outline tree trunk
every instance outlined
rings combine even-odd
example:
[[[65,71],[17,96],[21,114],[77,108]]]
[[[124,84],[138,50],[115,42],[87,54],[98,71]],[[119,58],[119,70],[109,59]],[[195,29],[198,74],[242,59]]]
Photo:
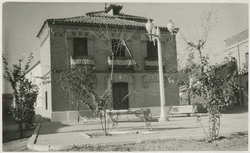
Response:
[[[218,113],[218,109],[217,111],[216,107],[211,107],[209,113],[210,114],[209,117],[209,132],[211,141],[215,141],[219,134],[220,126],[220,117]]]
[[[107,135],[106,120],[106,109],[104,109],[104,125],[105,135]]]
[[[111,82],[113,78],[113,74],[114,64],[114,52],[112,52],[112,59],[111,72]]]
[[[20,136],[22,139],[23,137],[23,122],[21,120],[19,123]]]
[[[27,128],[28,128],[26,123],[25,123],[24,136],[26,139]]]
[[[78,120],[77,118],[78,122],[79,124],[80,118],[79,105],[79,100],[77,96],[77,104],[78,116]]]

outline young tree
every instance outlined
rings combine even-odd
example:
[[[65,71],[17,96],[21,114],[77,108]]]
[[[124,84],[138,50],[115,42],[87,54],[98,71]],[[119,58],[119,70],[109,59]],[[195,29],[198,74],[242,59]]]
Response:
[[[93,89],[94,79],[94,75],[91,68],[90,70],[88,67],[82,66],[77,66],[76,68],[63,71],[61,74],[60,80],[62,88],[65,90],[69,91],[70,95],[71,95],[72,103],[73,104],[77,106],[77,110],[79,111],[80,104],[82,104],[92,111],[93,111],[94,108],[93,107],[87,100],[88,99],[90,95],[87,93]],[[79,117],[78,120],[79,122]]]
[[[215,64],[213,65],[209,63],[209,57],[204,52],[204,48],[208,41],[207,41],[210,33],[214,26],[216,26],[211,23],[211,19],[213,14],[211,11],[207,14],[206,14],[202,21],[201,28],[202,26],[201,33],[192,35],[189,38],[183,35],[181,36],[187,45],[188,57],[187,63],[184,72],[188,74],[190,79],[186,82],[187,90],[193,104],[193,101],[196,96],[200,96],[204,98],[202,102],[203,107],[206,108],[209,114],[209,140],[215,142],[218,136],[220,127],[220,114],[221,110],[225,109],[225,106],[231,105],[237,102],[238,100],[235,95],[236,92],[240,87],[237,80],[237,71],[236,71],[224,77],[221,71],[223,70],[222,66]],[[178,83],[185,84],[185,81],[176,80],[174,81]],[[196,54],[199,60],[196,60]],[[198,31],[197,28],[196,26],[196,31]]]
[[[20,130],[20,136],[24,138],[23,131],[23,127],[25,127],[25,137],[26,135],[26,131],[29,127],[33,125],[35,117],[34,104],[36,101],[38,93],[38,86],[34,84],[26,78],[25,79],[25,75],[33,58],[33,54],[29,54],[28,61],[25,65],[23,69],[21,65],[22,60],[19,60],[19,64],[14,64],[13,66],[13,70],[8,69],[8,63],[3,54],[2,56],[4,72],[4,76],[3,74],[4,79],[11,83],[11,86],[13,90],[13,94],[15,105],[11,108],[11,112],[14,119],[18,124],[18,126]]]

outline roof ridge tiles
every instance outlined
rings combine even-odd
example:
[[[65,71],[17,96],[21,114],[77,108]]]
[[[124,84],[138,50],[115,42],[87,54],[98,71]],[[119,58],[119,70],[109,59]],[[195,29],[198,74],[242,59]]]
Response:
[[[86,15],[90,14],[99,13],[104,13],[106,11],[92,11],[94,12],[89,12],[85,13]]]
[[[45,19],[48,20],[62,20],[71,19],[84,17],[88,17],[90,16],[82,15],[80,16],[71,17],[61,18],[55,18]]]

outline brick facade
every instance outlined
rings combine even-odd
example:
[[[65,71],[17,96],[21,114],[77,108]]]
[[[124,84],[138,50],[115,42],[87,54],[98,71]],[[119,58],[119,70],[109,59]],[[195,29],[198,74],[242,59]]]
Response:
[[[106,88],[108,79],[110,75],[108,61],[108,56],[111,56],[111,52],[100,47],[101,40],[90,31],[97,31],[101,29],[98,27],[90,26],[86,27],[85,25],[80,26],[68,25],[51,25],[49,26],[43,26],[43,33],[38,36],[41,41],[41,63],[43,76],[48,76],[48,80],[51,81],[44,85],[42,91],[44,95],[47,91],[48,107],[45,111],[46,117],[52,118],[52,121],[60,121],[65,122],[77,120],[77,115],[76,108],[70,104],[70,98],[68,93],[62,89],[59,81],[60,77],[60,71],[69,69],[72,63],[70,58],[73,56],[73,38],[87,38],[87,44],[88,56],[86,58],[93,60],[95,68],[95,74],[97,79],[95,92],[99,95],[103,94]],[[146,64],[145,59],[147,56],[147,41],[149,41],[146,30],[138,28],[134,34],[126,41],[127,45],[132,53],[135,61],[138,66],[139,67],[132,70],[114,70],[114,83],[122,82],[128,83],[128,93],[135,91],[133,90],[139,90],[129,98],[129,108],[152,107],[156,108],[160,106],[159,82],[158,71],[156,70],[145,70]],[[171,71],[177,71],[177,60],[175,36],[171,35],[167,30],[162,30],[162,48],[163,60],[166,70]],[[165,79],[165,88],[166,104],[167,106],[174,105],[179,105],[179,91],[178,87],[169,83],[167,79]],[[131,32],[131,29],[125,28],[117,30],[117,27],[109,27],[111,39],[117,39],[122,34]],[[88,116],[89,113],[86,108],[81,107],[81,115]],[[129,57],[127,50],[125,53],[125,57]],[[159,115],[159,111],[155,111],[155,115]]]

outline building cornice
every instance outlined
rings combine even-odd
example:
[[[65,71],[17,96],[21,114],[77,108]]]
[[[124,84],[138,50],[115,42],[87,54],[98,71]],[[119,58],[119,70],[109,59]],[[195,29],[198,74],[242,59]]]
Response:
[[[245,40],[233,45],[226,48],[225,51],[227,51],[233,48],[245,43],[248,42],[248,39]]]
[[[157,74],[159,73],[158,70],[114,70],[113,73],[157,73]],[[93,70],[94,73],[111,73],[111,70]],[[65,70],[52,70],[49,72],[54,73],[60,73],[64,71]],[[165,73],[168,71],[162,71]]]

